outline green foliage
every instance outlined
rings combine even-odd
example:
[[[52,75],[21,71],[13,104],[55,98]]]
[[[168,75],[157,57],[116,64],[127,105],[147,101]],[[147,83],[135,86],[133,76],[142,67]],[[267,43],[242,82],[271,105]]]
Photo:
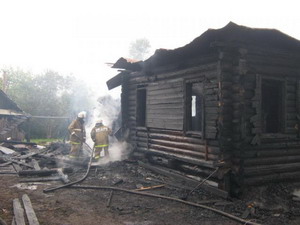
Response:
[[[87,111],[90,107],[89,94],[89,89],[82,82],[71,76],[65,77],[51,70],[39,75],[33,75],[32,73],[19,70],[10,69],[7,71],[8,77],[8,88],[7,93],[13,101],[15,101],[22,110],[34,116],[42,116],[65,117],[73,118],[78,112],[83,110]],[[31,118],[30,123],[22,127],[26,130],[30,130],[32,137],[41,138],[57,138],[59,137],[64,138],[67,134],[67,127],[71,121],[67,119],[52,119]]]
[[[130,44],[129,53],[131,58],[138,60],[144,60],[144,59],[147,55],[149,52],[149,50],[151,47],[149,40],[145,38],[141,38],[143,39],[138,39]]]
[[[61,142],[64,140],[62,139],[57,139],[51,138],[45,139],[45,138],[43,139],[31,139],[31,142],[34,143],[38,144],[39,145],[44,145],[48,143],[57,142]]]

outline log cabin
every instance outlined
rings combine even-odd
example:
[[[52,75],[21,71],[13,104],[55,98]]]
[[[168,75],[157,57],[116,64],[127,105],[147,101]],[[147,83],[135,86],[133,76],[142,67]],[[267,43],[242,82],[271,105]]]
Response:
[[[17,106],[17,104],[13,101],[1,90],[0,91],[0,141],[8,140],[6,139],[8,138],[11,140],[17,141],[21,141],[25,138],[25,134],[24,133],[19,127],[20,123],[21,124],[29,118],[29,114],[27,114]]]
[[[210,176],[210,184],[236,195],[249,185],[258,185],[271,182],[300,180],[300,139],[299,134],[300,122],[300,41],[274,29],[261,29],[245,27],[231,22],[221,29],[210,29],[185,46],[172,50],[159,49],[146,61],[134,62],[121,58],[112,66],[119,69],[119,74],[106,82],[109,90],[121,85],[122,128],[128,132],[128,141],[133,147],[135,155],[155,164],[181,171],[188,175],[203,178]]]

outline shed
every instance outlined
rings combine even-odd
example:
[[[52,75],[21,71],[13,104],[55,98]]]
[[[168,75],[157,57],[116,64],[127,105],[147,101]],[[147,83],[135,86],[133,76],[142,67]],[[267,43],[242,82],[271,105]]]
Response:
[[[299,135],[300,123],[300,41],[274,29],[254,29],[231,23],[220,29],[210,29],[187,45],[173,50],[158,49],[148,60],[133,63],[122,59],[113,66],[121,69],[120,73],[107,82],[109,89],[122,85],[121,101],[123,130],[129,130],[128,140],[134,147],[135,156],[147,158],[150,162],[184,172],[189,175],[205,178],[218,169],[210,178],[211,183],[220,189],[238,193],[246,186],[272,182],[300,179],[300,140]]]
[[[18,141],[22,141],[24,138],[24,133],[18,126],[29,118],[29,117],[31,117],[18,107],[16,103],[9,98],[1,89],[0,92],[0,141],[8,139],[6,138],[10,138],[13,140]]]

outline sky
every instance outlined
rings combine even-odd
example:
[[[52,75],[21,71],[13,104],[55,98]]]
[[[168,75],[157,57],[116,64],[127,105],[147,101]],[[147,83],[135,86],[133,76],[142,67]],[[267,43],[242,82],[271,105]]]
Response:
[[[73,75],[87,82],[90,87],[101,92],[107,92],[106,81],[118,73],[104,64],[116,62],[119,57],[128,57],[130,43],[141,38],[147,38],[151,45],[151,53],[160,48],[172,49],[184,46],[210,28],[215,29],[222,28],[231,21],[241,25],[257,28],[275,28],[295,38],[300,40],[300,15],[297,0],[253,0],[249,1],[239,0],[153,0],[149,1],[141,0],[0,0],[0,69],[10,67],[19,68],[36,73],[41,73],[50,69],[58,72],[62,75]],[[115,96],[119,96],[119,88],[110,92]]]

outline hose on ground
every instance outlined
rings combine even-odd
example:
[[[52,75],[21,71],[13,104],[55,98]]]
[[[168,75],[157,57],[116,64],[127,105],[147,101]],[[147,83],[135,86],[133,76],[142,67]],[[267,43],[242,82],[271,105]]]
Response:
[[[176,198],[160,195],[144,192],[142,192],[130,190],[114,187],[106,186],[98,186],[80,185],[74,185],[69,187],[73,188],[82,189],[87,189],[106,190],[112,190],[116,191],[125,192],[133,194],[140,195],[157,198],[175,201],[178,202],[188,205],[209,210],[226,217],[241,223],[243,224],[256,225],[260,225],[260,224],[250,221],[248,221],[233,215],[217,209],[204,205]]]
[[[248,221],[233,215],[225,212],[205,205],[199,204],[193,202],[187,201],[181,199],[160,195],[149,193],[130,190],[119,188],[107,186],[99,186],[79,185],[75,185],[85,180],[87,177],[89,173],[91,166],[94,152],[94,148],[92,149],[89,145],[85,143],[91,151],[91,155],[87,170],[85,175],[80,179],[76,181],[63,185],[51,188],[45,189],[42,191],[45,193],[68,187],[73,188],[75,188],[80,189],[78,188],[86,189],[107,190],[112,190],[134,194],[163,199],[170,200],[182,203],[188,205],[192,206],[209,210],[226,217],[246,225],[246,224],[251,225],[260,225],[260,224],[250,221]]]
[[[84,142],[84,145],[85,143],[87,147],[91,150],[91,154],[90,159],[89,161],[87,170],[84,176],[80,179],[76,181],[71,182],[66,184],[55,187],[49,188],[44,189],[43,192],[45,193],[57,190],[63,188],[68,187],[81,182],[85,180],[87,177],[89,173],[91,166],[94,152],[94,148],[91,148],[88,144]]]

